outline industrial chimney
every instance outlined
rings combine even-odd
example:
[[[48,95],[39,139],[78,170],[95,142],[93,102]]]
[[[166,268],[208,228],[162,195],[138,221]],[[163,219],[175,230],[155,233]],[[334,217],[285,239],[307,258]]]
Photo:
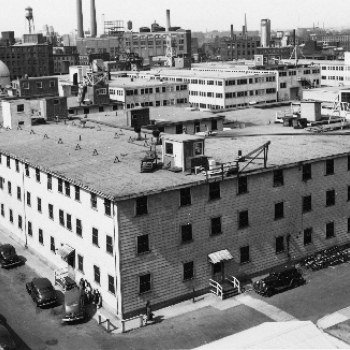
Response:
[[[171,26],[170,19],[170,11],[168,8],[166,11],[166,30],[169,31]]]
[[[77,36],[78,38],[82,38],[84,37],[83,24],[83,19],[82,4],[82,0],[76,0],[77,14]]]
[[[95,0],[90,0],[90,13],[91,19],[90,18],[91,35],[89,36],[93,37],[96,37],[97,35],[97,28],[96,13]]]

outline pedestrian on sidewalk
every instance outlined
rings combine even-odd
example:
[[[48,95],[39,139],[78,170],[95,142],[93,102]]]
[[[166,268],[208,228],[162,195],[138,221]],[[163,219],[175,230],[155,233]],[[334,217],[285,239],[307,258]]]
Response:
[[[151,310],[151,306],[150,301],[147,301],[146,304],[146,312],[145,312],[147,319],[147,321],[152,321],[153,319],[153,314]]]
[[[58,124],[59,118],[56,114],[55,120],[56,118],[56,126]]]

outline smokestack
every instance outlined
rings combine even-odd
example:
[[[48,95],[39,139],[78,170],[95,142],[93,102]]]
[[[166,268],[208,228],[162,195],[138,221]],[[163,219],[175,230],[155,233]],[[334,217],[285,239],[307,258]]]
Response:
[[[233,42],[234,38],[233,25],[231,25],[231,60],[233,60]]]
[[[242,32],[244,38],[245,36],[245,26],[242,26]]]
[[[96,13],[95,0],[90,0],[90,17],[91,15],[90,21],[91,33],[91,37],[96,37],[97,35],[97,28]]]
[[[82,4],[82,0],[76,0],[77,14],[77,36],[78,38],[82,38],[84,37],[83,24],[83,19]]]
[[[170,11],[168,8],[166,11],[166,30],[169,31],[170,26],[171,28],[170,17]]]

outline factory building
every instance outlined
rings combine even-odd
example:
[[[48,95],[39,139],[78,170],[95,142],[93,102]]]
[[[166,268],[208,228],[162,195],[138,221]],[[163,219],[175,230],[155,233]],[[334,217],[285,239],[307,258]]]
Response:
[[[135,77],[118,77],[109,81],[109,96],[110,100],[123,103],[125,110],[139,106],[146,107],[155,107],[172,105],[187,104],[189,98],[188,87],[188,83],[170,82],[161,82],[158,80],[148,80]]]
[[[242,280],[276,266],[300,259],[321,249],[349,243],[350,218],[349,213],[349,195],[350,143],[347,137],[315,135],[311,144],[307,135],[295,137],[275,136],[241,137],[232,142],[231,138],[207,138],[183,134],[162,136],[162,146],[153,144],[150,152],[144,147],[145,139],[137,140],[135,133],[125,130],[115,135],[115,129],[106,127],[101,130],[71,126],[69,134],[65,125],[41,125],[34,129],[10,130],[2,134],[0,141],[0,222],[32,250],[43,256],[57,266],[68,265],[72,278],[78,281],[83,277],[101,292],[104,305],[121,318],[141,313],[148,300],[155,307],[162,307],[193,296],[208,291],[210,279],[219,281],[221,277],[229,275]],[[149,173],[140,173],[140,158],[155,151],[165,166]],[[247,164],[243,155],[269,147],[269,157]]]

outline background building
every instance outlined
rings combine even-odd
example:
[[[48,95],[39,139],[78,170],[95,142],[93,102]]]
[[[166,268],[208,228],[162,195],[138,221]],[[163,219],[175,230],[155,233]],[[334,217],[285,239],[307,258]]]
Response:
[[[268,47],[270,46],[271,32],[271,23],[270,19],[262,19],[261,22],[261,31],[260,35],[261,39],[261,46],[264,47]]]

